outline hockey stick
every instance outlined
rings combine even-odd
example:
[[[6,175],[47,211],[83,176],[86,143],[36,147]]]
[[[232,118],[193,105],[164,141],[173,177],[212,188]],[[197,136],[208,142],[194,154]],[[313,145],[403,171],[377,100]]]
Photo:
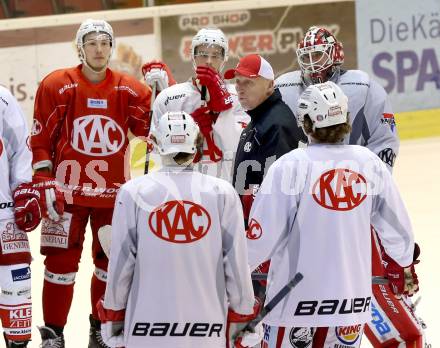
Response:
[[[372,284],[382,285],[390,283],[389,282],[389,280],[387,278],[380,276],[373,276],[372,279]],[[267,273],[253,273],[251,274],[252,280],[256,280],[258,281],[263,280],[267,280]]]
[[[153,115],[153,105],[155,100],[157,87],[156,81],[152,87],[152,93],[150,101],[150,129]],[[148,142],[147,144],[146,151],[145,166],[144,170],[144,174],[148,174],[149,166],[150,153],[148,149]]]
[[[254,332],[255,327],[263,320],[266,315],[270,313],[275,306],[288,295],[293,288],[303,279],[302,273],[298,272],[269,302],[260,312],[255,319],[248,323],[242,332],[248,331],[250,332]]]

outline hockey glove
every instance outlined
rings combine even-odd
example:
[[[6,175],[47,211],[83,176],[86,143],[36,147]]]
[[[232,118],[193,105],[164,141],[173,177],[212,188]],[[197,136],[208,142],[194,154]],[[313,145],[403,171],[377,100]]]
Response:
[[[402,295],[407,295],[412,296],[418,289],[418,282],[417,277],[414,270],[414,264],[412,264],[407,267],[403,267],[401,266],[385,253],[383,253],[383,259],[385,268],[385,272],[386,276],[389,280],[390,286],[394,294],[398,296]]]
[[[217,113],[227,110],[232,108],[232,98],[230,94],[227,90],[224,82],[218,73],[213,69],[209,67],[203,66],[199,66],[196,70],[196,76],[200,85],[207,87],[209,95],[209,100],[207,104],[210,110]]]
[[[56,183],[55,179],[51,176],[47,174],[43,173],[34,174],[32,183],[34,188],[36,188],[40,193],[40,205],[42,209],[42,216],[48,218],[53,221],[59,221],[64,211],[64,200],[63,195]]]
[[[104,308],[104,302],[102,298],[97,303],[98,314],[101,321],[101,334],[105,344],[111,347],[125,347],[124,338],[124,328],[125,310],[114,311],[109,309]]]
[[[262,305],[261,301],[256,297],[253,309],[253,313],[246,315],[234,312],[233,310],[229,309],[228,313],[227,322],[227,348],[236,348],[253,347],[260,343],[263,337],[263,329],[261,323],[256,326],[253,332],[251,332],[244,330],[248,323],[255,319],[259,313]]]
[[[165,63],[155,60],[147,63],[142,66],[142,73],[147,84],[152,88],[155,83],[157,87],[157,91],[161,91],[172,85],[176,83],[169,68]]]
[[[23,183],[16,188],[13,194],[14,203],[15,209],[14,216],[15,214],[15,222],[18,228],[23,231],[29,232],[35,229],[39,224],[41,220],[42,216],[40,205],[40,192],[33,187],[32,183]]]
[[[223,155],[222,151],[218,148],[214,141],[212,133],[214,123],[217,119],[218,115],[213,114],[209,109],[209,107],[200,107],[190,114],[198,125],[200,130],[206,141],[207,145],[207,151],[209,155],[211,161],[216,162],[220,161],[222,159]],[[200,160],[200,156],[196,156],[195,162],[198,162]]]

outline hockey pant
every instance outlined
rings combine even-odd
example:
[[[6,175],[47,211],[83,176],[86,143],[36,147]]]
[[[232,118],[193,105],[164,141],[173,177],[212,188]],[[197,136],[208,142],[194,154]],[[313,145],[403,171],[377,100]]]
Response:
[[[84,243],[86,227],[89,220],[92,232],[92,255],[95,268],[91,282],[91,300],[92,314],[95,319],[99,319],[95,305],[104,293],[106,284],[108,260],[100,245],[97,233],[100,227],[111,224],[113,208],[94,208],[75,205],[66,205],[65,211],[60,222],[54,222],[44,218],[41,233],[41,253],[46,256],[45,261],[45,269],[43,291],[43,313],[45,324],[62,328],[66,323],[73,297],[75,278],[78,268]]]
[[[264,325],[264,337],[261,346],[263,348],[313,348],[334,348],[338,347],[349,348],[355,348],[360,347],[361,341],[363,334],[363,324],[355,324],[350,326],[330,327],[320,327],[316,328],[306,327],[283,327]]]
[[[0,285],[1,289],[0,300],[0,316],[5,335],[8,341],[29,341],[31,337],[32,307],[31,296],[31,272],[29,263],[24,263],[13,265],[0,265]]]
[[[424,329],[425,325],[420,318],[416,317],[411,300],[406,296],[401,299],[397,299],[394,295],[389,285],[378,285],[373,285],[372,312],[372,321],[368,322],[365,328],[365,333],[374,348],[425,348],[425,344]],[[373,255],[372,264],[372,271],[374,276],[384,276],[384,270],[382,265],[381,252],[381,245],[374,230],[372,230],[372,251]]]

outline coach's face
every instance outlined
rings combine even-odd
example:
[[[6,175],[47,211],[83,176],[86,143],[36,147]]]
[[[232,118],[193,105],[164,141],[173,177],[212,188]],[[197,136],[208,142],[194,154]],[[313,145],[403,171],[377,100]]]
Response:
[[[238,72],[235,77],[235,85],[238,96],[239,101],[242,106],[245,110],[252,110],[261,104],[273,93],[274,85],[274,81],[266,79],[260,76],[251,78],[241,75]]]

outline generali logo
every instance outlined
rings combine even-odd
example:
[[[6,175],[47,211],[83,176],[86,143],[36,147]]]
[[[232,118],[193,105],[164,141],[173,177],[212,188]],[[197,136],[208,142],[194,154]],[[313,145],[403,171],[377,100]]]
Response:
[[[71,145],[77,151],[84,154],[92,156],[108,156],[118,152],[122,147],[125,141],[125,135],[123,129],[113,120],[107,116],[99,115],[87,115],[74,120],[73,125]]]
[[[322,174],[315,183],[312,190],[312,194],[315,201],[324,208],[341,211],[348,211],[353,209],[360,205],[363,202],[367,195],[367,183],[364,177],[360,174],[348,169],[332,169]]]
[[[181,201],[173,200],[165,203],[159,206],[152,211],[149,217],[149,225],[152,232],[159,238],[166,241],[174,243],[192,243],[197,241],[204,237],[209,231],[211,224],[211,219],[207,210],[198,204],[190,201]]]

